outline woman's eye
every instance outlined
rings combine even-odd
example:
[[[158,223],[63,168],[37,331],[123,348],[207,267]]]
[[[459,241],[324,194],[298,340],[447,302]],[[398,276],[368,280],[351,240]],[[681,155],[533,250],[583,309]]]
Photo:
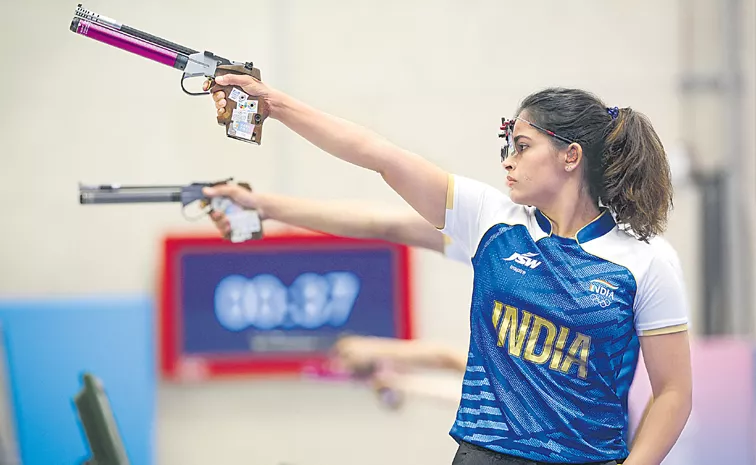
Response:
[[[518,147],[517,148],[518,152],[523,152],[528,146],[525,144],[520,144],[516,146]]]

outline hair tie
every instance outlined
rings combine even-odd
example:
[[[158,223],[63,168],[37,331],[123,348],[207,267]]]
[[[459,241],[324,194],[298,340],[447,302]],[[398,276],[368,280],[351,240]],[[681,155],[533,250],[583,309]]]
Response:
[[[608,108],[607,107],[607,112],[612,118],[612,120],[615,120],[619,115],[619,108],[615,106],[616,107]]]

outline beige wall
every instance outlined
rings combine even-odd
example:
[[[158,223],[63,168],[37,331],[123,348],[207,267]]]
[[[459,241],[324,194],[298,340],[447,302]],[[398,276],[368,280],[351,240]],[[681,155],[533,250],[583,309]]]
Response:
[[[756,0],[749,0],[744,2],[743,27],[743,47],[741,51],[741,59],[744,77],[743,85],[746,114],[742,122],[742,126],[745,138],[744,145],[743,162],[744,170],[747,174],[744,182],[745,194],[745,204],[749,213],[747,219],[750,233],[746,240],[750,245],[751,259],[752,264],[756,263],[756,129],[756,77]],[[756,286],[749,286],[752,292],[751,303],[754,307],[750,312],[753,325],[752,334],[756,337]]]
[[[673,147],[681,136],[677,88],[677,35],[674,3],[614,4],[586,1],[569,4],[521,3],[506,8],[502,2],[387,2],[295,1],[257,2],[237,28],[208,14],[205,2],[163,0],[148,7],[145,0],[127,2],[96,2],[85,6],[131,25],[194,48],[205,48],[238,60],[253,60],[262,70],[263,79],[320,108],[368,126],[447,169],[503,187],[498,158],[497,126],[500,116],[511,115],[520,100],[530,92],[549,85],[581,86],[596,92],[612,105],[631,106],[649,114],[666,144]],[[257,189],[328,198],[347,196],[402,205],[400,200],[375,174],[348,165],[322,153],[272,120],[267,122],[264,144],[257,148],[225,138],[215,122],[210,98],[184,96],[179,87],[179,72],[67,31],[74,5],[40,0],[11,4],[2,44],[4,61],[18,64],[24,83],[3,95],[2,149],[6,168],[0,172],[7,205],[1,236],[2,294],[120,292],[152,290],[161,236],[165,231],[211,231],[208,221],[186,222],[176,205],[85,206],[77,204],[77,182],[176,183],[233,176],[251,181]],[[454,265],[419,254],[418,294],[423,334],[439,336],[434,327],[449,316],[463,325],[469,278]],[[686,226],[695,222],[695,196],[682,188],[668,234],[695,282],[696,250]],[[250,5],[231,1],[224,8],[237,13]],[[11,38],[30,37],[24,48],[12,44]]]
[[[566,2],[439,1],[293,0],[211,3],[192,0],[133,0],[122,2],[99,0],[83,5],[132,26],[194,48],[206,49],[239,61],[254,60],[266,81],[322,109],[367,126],[449,170],[501,186],[497,132],[499,117],[511,115],[522,97],[547,85],[578,86],[598,93],[609,105],[630,106],[649,115],[667,147],[678,147],[684,134],[679,92],[680,62],[679,1],[608,2],[589,0]],[[4,6],[0,54],[6,67],[6,91],[0,94],[2,106],[0,192],[6,200],[0,238],[0,295],[154,292],[161,236],[169,231],[213,231],[206,220],[186,223],[177,205],[79,206],[76,183],[179,183],[232,176],[252,182],[256,189],[323,198],[350,197],[402,206],[400,199],[374,174],[328,157],[275,122],[268,120],[261,148],[226,139],[215,122],[210,98],[188,97],[179,88],[179,72],[74,34],[67,29],[76,2],[26,0]],[[245,463],[244,454],[261,454],[259,463],[275,463],[270,450],[291,450],[296,464],[386,463],[388,442],[399,441],[411,455],[426,450],[431,464],[446,461],[454,446],[446,435],[454,409],[421,404],[394,418],[377,411],[367,394],[341,387],[334,390],[233,383],[210,387],[164,387],[159,398],[158,444],[160,464],[200,464],[222,452],[226,463]],[[427,252],[417,252],[415,290],[419,336],[466,348],[470,278],[468,269]],[[699,261],[697,240],[698,200],[694,187],[680,186],[667,237],[678,251],[686,273],[694,323],[698,314]],[[334,447],[350,451],[325,459],[311,451]],[[357,455],[357,444],[369,450]],[[755,79],[751,60],[749,83]],[[199,443],[208,433],[213,441]]]

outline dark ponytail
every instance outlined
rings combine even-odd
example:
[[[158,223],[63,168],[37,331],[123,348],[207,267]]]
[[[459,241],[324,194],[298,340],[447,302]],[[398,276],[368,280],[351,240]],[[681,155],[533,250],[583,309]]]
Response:
[[[663,144],[646,116],[629,108],[623,108],[606,132],[603,159],[603,177],[601,202],[612,209],[620,222],[626,224],[642,241],[661,233],[666,229],[668,213],[673,203],[673,193],[670,170]]]
[[[662,143],[646,116],[629,108],[608,108],[599,98],[585,91],[577,89],[549,88],[531,95],[524,100],[517,114],[526,112],[529,121],[581,145],[584,157],[584,173],[589,193],[596,203],[608,207],[616,217],[617,221],[641,240],[646,241],[655,235],[661,234],[666,228],[668,213],[672,206],[672,188],[669,164]],[[555,138],[551,138],[557,148],[565,148],[567,143]]]

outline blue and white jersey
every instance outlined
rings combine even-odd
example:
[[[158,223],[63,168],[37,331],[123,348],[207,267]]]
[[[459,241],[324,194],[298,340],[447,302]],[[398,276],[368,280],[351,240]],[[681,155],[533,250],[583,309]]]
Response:
[[[626,458],[627,398],[639,355],[639,336],[687,331],[688,311],[682,277],[674,250],[661,240],[643,243],[619,228],[607,210],[571,238],[553,235],[551,221],[537,209],[515,204],[504,193],[485,184],[459,176],[450,176],[444,233],[460,251],[471,257],[474,276],[470,321],[471,335],[467,370],[463,382],[462,397],[451,436],[499,452],[538,461],[576,463]]]
[[[445,258],[471,266],[471,256],[467,252],[465,247],[458,242],[453,240],[450,236],[444,234],[444,249],[443,253]]]

